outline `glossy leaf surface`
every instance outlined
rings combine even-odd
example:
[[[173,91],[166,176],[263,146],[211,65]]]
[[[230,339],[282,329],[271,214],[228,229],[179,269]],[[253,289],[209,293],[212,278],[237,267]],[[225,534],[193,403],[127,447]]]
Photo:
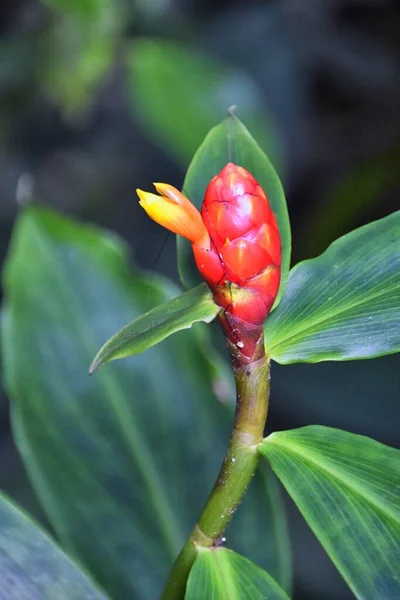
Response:
[[[196,520],[216,477],[229,440],[232,417],[232,385],[202,326],[178,333],[140,355],[113,363],[89,377],[86,370],[96,351],[121,326],[143,313],[150,302],[153,306],[169,300],[177,289],[161,279],[150,281],[149,275],[130,271],[125,246],[112,235],[32,207],[21,215],[14,235],[4,277],[6,302],[3,312],[3,347],[5,378],[12,404],[13,433],[36,491],[63,546],[76,555],[115,600],[158,598],[173,561]],[[273,525],[282,509],[270,494],[265,475],[260,473],[254,481],[240,513],[247,530],[233,526],[228,534],[230,543],[241,552],[247,552],[247,540],[251,540],[250,558],[269,570],[284,585],[288,584],[286,557],[274,552],[280,542],[263,532],[272,531],[281,539],[286,533]]]
[[[199,553],[189,576],[185,600],[289,600],[286,594],[268,573],[247,559],[230,550],[221,548],[210,550],[204,550]]]
[[[100,350],[96,356],[90,368],[90,373],[100,366],[115,359],[136,355],[162,341],[174,333],[189,328],[196,322],[211,322],[216,316],[221,308],[214,303],[210,290],[204,282],[199,286],[151,310],[136,319],[113,336]]]
[[[277,219],[281,238],[282,250],[282,268],[281,285],[276,304],[282,294],[286,281],[290,263],[291,247],[290,225],[284,193],[279,177],[266,155],[249,132],[236,116],[230,114],[223,122],[211,130],[197,151],[190,165],[186,175],[183,187],[184,192],[199,209],[201,206],[206,188],[212,177],[218,173],[229,161],[246,168],[255,177],[266,193],[273,211]],[[178,266],[182,282],[187,287],[191,287],[200,281],[200,277],[195,266],[191,245],[187,240],[178,237]]]
[[[336,240],[321,256],[301,263],[291,270],[283,299],[278,308],[267,320],[265,327],[265,341],[267,353],[276,361],[282,363],[305,362],[317,362],[325,360],[345,360],[369,358],[400,351],[400,210],[387,217],[360,228]]]
[[[260,444],[259,450],[267,458],[275,473],[284,485],[319,540],[357,598],[365,600],[393,600],[400,597],[400,564],[399,560],[400,542],[400,452],[368,438],[338,430],[320,426],[310,426],[295,430],[273,433]]]
[[[56,545],[42,530],[0,493],[0,600],[106,600],[106,596],[97,589],[88,578]]]

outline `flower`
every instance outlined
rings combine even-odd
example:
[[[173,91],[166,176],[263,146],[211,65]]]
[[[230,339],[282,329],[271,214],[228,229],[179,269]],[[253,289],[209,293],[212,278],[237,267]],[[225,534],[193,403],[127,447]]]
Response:
[[[215,300],[227,313],[252,325],[261,325],[269,313],[278,292],[280,280],[281,250],[280,237],[276,220],[264,191],[253,176],[242,167],[229,163],[210,182],[206,190],[201,212],[177,189],[167,184],[154,183],[159,196],[137,189],[141,205],[151,218],[168,229],[190,240],[198,270],[212,291]]]

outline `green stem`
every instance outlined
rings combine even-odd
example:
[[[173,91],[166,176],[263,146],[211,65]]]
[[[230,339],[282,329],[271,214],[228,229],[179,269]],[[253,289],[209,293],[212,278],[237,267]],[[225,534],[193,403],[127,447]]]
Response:
[[[162,600],[183,600],[185,595],[187,580],[192,566],[200,549],[214,546],[221,537],[240,503],[255,471],[260,458],[256,446],[262,439],[268,410],[269,390],[269,361],[265,356],[263,350],[263,338],[262,333],[258,345],[258,350],[251,359],[247,358],[230,344],[237,393],[236,410],[233,431],[227,452],[217,480],[199,520],[176,560],[164,589]]]

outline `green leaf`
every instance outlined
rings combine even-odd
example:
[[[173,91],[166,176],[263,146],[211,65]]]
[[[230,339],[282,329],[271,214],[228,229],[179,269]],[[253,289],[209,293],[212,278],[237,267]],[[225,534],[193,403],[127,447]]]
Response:
[[[183,191],[197,207],[201,207],[206,188],[211,179],[229,162],[242,166],[253,174],[265,191],[268,197],[273,211],[277,219],[281,237],[282,253],[281,285],[275,305],[277,305],[285,286],[290,263],[291,245],[290,225],[284,192],[278,176],[269,160],[260,147],[237,117],[230,113],[224,121],[210,131],[202,144],[197,151],[188,169],[183,186]],[[191,244],[185,239],[178,237],[178,266],[182,283],[187,287],[191,287],[197,284],[201,279],[195,266]]]
[[[232,551],[224,548],[201,550],[196,559],[189,576],[185,600],[253,600],[257,599],[270,600],[290,600],[286,594],[268,573],[247,559]]]
[[[400,542],[400,451],[391,448],[365,437],[322,426],[310,426],[290,431],[273,433],[259,445],[260,452],[267,458],[275,473],[284,485],[319,540],[357,598],[365,600],[393,600],[400,597],[400,564],[399,560]]]
[[[38,75],[43,88],[48,97],[59,106],[68,117],[76,117],[78,113],[90,106],[98,88],[113,62],[119,35],[124,23],[124,10],[120,0],[81,0],[77,3],[73,0],[45,0],[45,2],[54,13],[53,23],[44,31],[40,38],[41,58]]]
[[[105,600],[106,596],[96,589],[87,577],[56,545],[44,532],[4,496],[0,493],[0,566],[1,582],[0,597],[5,600]]]
[[[74,222],[38,208],[29,207],[19,216],[4,276],[6,302],[2,316],[2,338],[4,373],[7,390],[12,400],[13,434],[36,492],[63,547],[82,562],[114,600],[152,600],[158,597],[177,553],[195,523],[216,478],[228,443],[233,415],[232,384],[209,340],[207,328],[201,325],[180,332],[142,354],[113,363],[90,378],[86,370],[97,348],[125,323],[142,314],[146,308],[167,302],[177,291],[166,281],[130,270],[130,260],[124,245],[113,235]],[[261,472],[254,480],[240,513],[247,529],[238,529],[235,522],[227,535],[233,546],[243,553],[249,539],[253,541],[250,558],[267,569],[283,585],[287,585],[286,556],[275,552],[286,530],[273,524],[282,520],[280,502],[271,496],[266,476]]]
[[[104,5],[104,0],[81,0],[78,4],[73,0],[43,0],[44,3],[54,10],[62,14],[63,12],[81,14],[90,19],[95,19],[102,13],[102,3]]]
[[[284,296],[277,310],[267,319],[265,327],[265,341],[267,353],[277,362],[286,364],[297,362],[317,362],[325,360],[345,360],[370,358],[400,351],[400,323],[399,319],[400,297],[400,210],[387,217],[360,228],[338,239],[319,257],[299,263],[290,273]]]
[[[189,328],[196,322],[211,322],[220,311],[220,307],[214,303],[212,295],[207,285],[203,284],[168,302],[154,308],[136,319],[113,336],[106,343],[99,351],[94,359],[88,373],[93,373],[99,366],[116,359],[136,355],[162,341],[174,333]]]
[[[239,508],[234,517],[233,527],[234,531],[243,532],[243,539],[237,539],[236,535],[231,536],[231,528],[227,530],[226,537],[230,547],[250,559],[266,567],[283,589],[290,595],[292,590],[292,567],[291,544],[286,519],[286,510],[282,497],[281,490],[282,486],[271,469],[266,469],[265,464],[261,464]],[[269,550],[269,556],[265,555],[261,562],[256,549],[260,543],[260,535],[266,537],[266,532],[270,543],[265,550]],[[263,514],[274,516],[269,522],[268,530],[264,529],[259,517]],[[254,484],[261,486],[263,492],[252,493]],[[264,479],[260,480],[260,474],[264,475]],[[279,563],[275,562],[279,556]]]
[[[158,39],[140,38],[135,40],[128,55],[129,90],[131,95],[131,109],[139,124],[146,127],[146,131],[158,143],[185,165],[190,161],[197,148],[208,132],[226,111],[227,107],[233,104],[237,105],[243,118],[251,129],[258,132],[261,145],[276,159],[278,154],[278,142],[276,133],[266,116],[265,103],[254,81],[244,72],[220,62],[215,56],[210,56],[181,43]]]

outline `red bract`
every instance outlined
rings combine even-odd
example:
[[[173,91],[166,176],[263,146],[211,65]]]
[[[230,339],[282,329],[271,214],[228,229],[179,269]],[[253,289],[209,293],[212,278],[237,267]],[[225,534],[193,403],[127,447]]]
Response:
[[[271,309],[278,291],[280,280],[281,248],[277,223],[264,191],[252,175],[242,167],[229,163],[208,184],[200,214],[183,194],[168,184],[154,184],[161,197],[138,190],[141,204],[154,220],[191,241],[197,267],[212,291],[216,302],[225,309],[227,314],[253,325],[261,325]]]
[[[202,218],[210,237],[211,245],[209,249],[193,244],[193,250],[197,266],[201,274],[212,290],[218,303],[234,315],[249,323],[258,324],[262,323],[268,314],[276,297],[280,281],[281,248],[280,237],[276,220],[264,191],[252,175],[242,167],[229,163],[213,178],[207,188],[201,211]]]

